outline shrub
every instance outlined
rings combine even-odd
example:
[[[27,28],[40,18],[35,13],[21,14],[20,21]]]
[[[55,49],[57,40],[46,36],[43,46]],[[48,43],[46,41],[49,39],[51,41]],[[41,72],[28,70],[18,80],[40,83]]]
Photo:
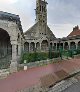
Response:
[[[48,56],[51,55],[51,58],[50,59],[54,58],[58,58],[60,56],[59,52],[55,52],[57,51],[54,52],[50,52],[52,53],[46,52],[40,52],[28,53],[24,53],[21,58],[21,62],[19,63],[24,63],[24,60],[28,61],[27,62],[27,63],[32,62],[44,60],[46,60],[50,57]]]
[[[27,62],[27,63],[32,62],[43,60],[46,60],[48,57],[48,53],[41,52],[39,53],[35,52],[33,53],[24,53],[22,56],[21,62],[19,63],[24,63],[24,60],[28,61]]]
[[[80,49],[77,49],[77,54],[80,54]]]
[[[57,58],[61,55],[60,54],[57,50],[57,52],[52,52],[52,58]]]

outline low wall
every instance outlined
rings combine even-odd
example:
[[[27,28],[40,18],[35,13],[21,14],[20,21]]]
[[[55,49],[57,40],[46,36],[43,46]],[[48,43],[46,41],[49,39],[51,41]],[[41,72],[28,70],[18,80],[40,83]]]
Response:
[[[80,54],[78,55],[74,55],[75,60],[76,58],[79,59],[80,59]]]
[[[0,79],[3,79],[7,77],[10,73],[9,70],[11,69],[4,69],[0,70]]]
[[[61,58],[57,58],[53,59],[50,59],[38,61],[25,64],[18,64],[20,65],[17,67],[22,68],[25,66],[27,66],[27,68],[31,68],[41,66],[49,64],[55,62],[61,61]]]

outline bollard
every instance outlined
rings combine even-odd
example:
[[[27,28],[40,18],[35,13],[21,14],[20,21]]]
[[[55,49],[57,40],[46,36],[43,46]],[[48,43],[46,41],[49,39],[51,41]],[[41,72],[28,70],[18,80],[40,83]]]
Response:
[[[26,60],[24,60],[24,70],[26,71],[27,69],[27,65],[25,65],[26,64]]]

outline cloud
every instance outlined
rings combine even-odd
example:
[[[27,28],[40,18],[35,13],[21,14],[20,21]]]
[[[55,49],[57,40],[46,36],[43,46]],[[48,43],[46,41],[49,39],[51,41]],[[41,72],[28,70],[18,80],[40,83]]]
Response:
[[[73,27],[76,25],[70,24],[55,24],[51,25],[53,24],[48,24],[52,31],[58,39],[59,38],[60,38],[68,36],[70,33],[71,32],[73,31]]]
[[[80,0],[46,0],[48,3],[48,22],[49,26],[53,32],[56,36],[56,37],[60,37],[67,36],[72,30],[75,25],[80,25]],[[36,8],[36,0],[0,0],[0,11],[3,11],[19,15],[21,20],[23,29],[24,31],[28,30],[28,28],[32,26],[35,22],[35,13],[34,9]]]
[[[80,25],[80,4],[79,6],[80,0],[48,0],[49,4],[48,5],[48,23],[51,29],[56,36],[57,37],[66,37],[72,30],[75,25]]]
[[[17,2],[19,0],[0,0],[0,3],[5,4],[11,4]]]
[[[35,21],[35,10],[34,12],[35,6],[35,0],[29,0],[31,1],[27,0],[29,1],[25,0],[2,0],[4,1],[1,0],[0,3],[0,11],[3,11],[15,14],[20,16],[21,23],[22,23],[23,30],[25,31],[33,25]]]
[[[78,0],[77,1],[73,0],[69,1],[71,0],[55,0],[50,2],[49,0],[50,3],[48,7],[48,12],[49,18],[48,16],[49,21],[55,24],[57,24],[58,22],[58,24],[62,23],[62,24],[66,23],[70,23],[68,24],[73,23],[71,24],[76,23],[77,25],[78,20],[79,22],[80,16],[80,12],[79,8],[80,10],[80,5],[78,4],[80,1]]]

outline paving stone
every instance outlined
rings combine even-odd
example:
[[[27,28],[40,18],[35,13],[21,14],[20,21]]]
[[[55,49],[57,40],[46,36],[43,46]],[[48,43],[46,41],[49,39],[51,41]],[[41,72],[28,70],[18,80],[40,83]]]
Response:
[[[62,70],[61,70],[54,73],[58,76],[59,80],[61,80],[69,76],[69,75],[66,71]]]
[[[50,74],[49,74],[47,75],[46,75],[40,78],[41,83],[42,87],[47,88],[48,88],[56,83],[57,79],[54,75]]]
[[[69,79],[61,82],[56,85],[49,91],[47,92],[61,92],[72,85],[73,84],[79,81],[76,80],[78,79],[76,79],[73,77]]]

